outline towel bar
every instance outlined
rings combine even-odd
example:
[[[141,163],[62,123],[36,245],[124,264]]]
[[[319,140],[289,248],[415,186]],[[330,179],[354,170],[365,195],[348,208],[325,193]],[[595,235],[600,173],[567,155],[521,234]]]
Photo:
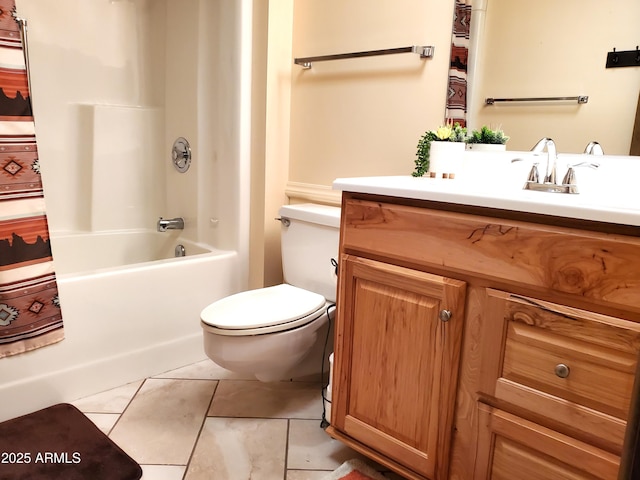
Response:
[[[433,56],[434,50],[434,46],[412,46],[387,49],[356,52],[350,53],[328,55],[308,57],[296,58],[294,60],[294,64],[299,65],[306,69],[311,68],[313,62],[336,60],[364,57],[385,55],[405,53],[416,53],[420,55],[420,58],[428,58]]]
[[[527,102],[550,101],[577,101],[578,104],[588,103],[588,96],[584,95],[580,95],[578,96],[556,97],[540,97],[518,98],[486,98],[485,104],[490,105],[500,102]]]

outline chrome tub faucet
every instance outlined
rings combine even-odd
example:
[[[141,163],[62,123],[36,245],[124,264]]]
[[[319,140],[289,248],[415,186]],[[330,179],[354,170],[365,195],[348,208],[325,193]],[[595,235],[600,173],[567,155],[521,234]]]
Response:
[[[178,217],[171,219],[164,219],[160,217],[157,223],[157,232],[165,232],[168,230],[180,229],[184,229],[184,221],[182,217]]]

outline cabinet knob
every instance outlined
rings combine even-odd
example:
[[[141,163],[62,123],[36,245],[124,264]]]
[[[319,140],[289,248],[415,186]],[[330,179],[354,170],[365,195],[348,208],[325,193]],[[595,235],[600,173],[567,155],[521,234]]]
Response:
[[[452,315],[451,311],[444,309],[440,311],[439,316],[439,317],[441,321],[446,322],[450,320]]]
[[[570,368],[566,365],[561,363],[557,365],[556,364],[555,371],[554,369],[556,375],[561,378],[566,378],[568,377],[570,373]]]

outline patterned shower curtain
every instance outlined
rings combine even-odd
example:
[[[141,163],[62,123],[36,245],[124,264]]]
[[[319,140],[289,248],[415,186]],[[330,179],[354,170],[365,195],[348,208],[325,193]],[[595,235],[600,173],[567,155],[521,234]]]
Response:
[[[64,338],[61,312],[53,264],[38,157],[27,72],[19,26],[16,17],[14,0],[0,0],[0,358],[21,353],[60,341]]]
[[[450,63],[446,109],[445,119],[454,123],[458,123],[462,126],[466,126],[467,99],[467,63],[468,55],[472,0],[455,0],[455,6]]]

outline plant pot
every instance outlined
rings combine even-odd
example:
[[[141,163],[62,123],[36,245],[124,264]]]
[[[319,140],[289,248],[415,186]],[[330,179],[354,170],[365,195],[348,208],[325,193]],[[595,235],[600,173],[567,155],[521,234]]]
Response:
[[[476,151],[506,151],[506,144],[488,144],[476,143],[474,144],[467,144],[466,147],[467,150]]]
[[[465,149],[465,142],[459,142],[433,141],[430,146],[429,163],[429,176],[438,178],[449,177],[459,171]]]

